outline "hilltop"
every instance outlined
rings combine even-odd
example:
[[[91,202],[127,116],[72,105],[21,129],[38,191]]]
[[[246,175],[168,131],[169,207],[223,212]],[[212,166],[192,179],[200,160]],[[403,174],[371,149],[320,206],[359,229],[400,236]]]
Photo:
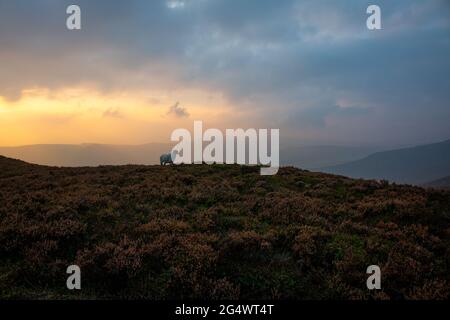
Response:
[[[364,180],[356,180],[334,175],[310,172],[290,167],[281,168],[276,176],[259,176],[259,168],[233,165],[129,166],[109,166],[74,168],[43,167],[0,157],[0,297],[44,299],[115,298],[177,299],[181,298],[234,299],[442,299],[449,298],[450,192]],[[66,267],[72,264],[80,265],[82,272],[82,291],[66,290]],[[382,269],[382,291],[369,291],[366,287],[366,268],[374,263]]]
[[[0,155],[0,168],[6,170],[6,169],[22,167],[30,167],[31,165],[23,161],[6,157]]]

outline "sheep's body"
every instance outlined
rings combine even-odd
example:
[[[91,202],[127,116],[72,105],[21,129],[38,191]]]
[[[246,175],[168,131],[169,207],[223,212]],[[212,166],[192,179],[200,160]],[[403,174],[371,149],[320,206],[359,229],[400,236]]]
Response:
[[[160,164],[163,165],[169,164],[173,164],[173,161],[170,153],[166,154],[164,154],[160,156]]]

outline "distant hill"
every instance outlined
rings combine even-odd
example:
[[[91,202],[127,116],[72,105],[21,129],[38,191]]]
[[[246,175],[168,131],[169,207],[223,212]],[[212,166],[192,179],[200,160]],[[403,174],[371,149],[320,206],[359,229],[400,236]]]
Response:
[[[450,189],[450,176],[449,176],[429,182],[425,184],[424,185],[424,186],[429,187],[442,188],[446,189]]]
[[[359,160],[331,167],[322,168],[321,171],[357,178],[376,179],[384,179],[400,183],[407,183],[420,185],[440,178],[450,174],[450,140],[442,142],[414,147],[381,152],[376,153]]]
[[[347,162],[361,159],[375,152],[383,150],[381,147],[358,147],[336,146],[299,146],[301,147],[289,146],[291,147],[281,148],[280,153],[280,160],[283,165],[291,165],[299,168],[311,170],[331,166],[342,164]]]
[[[74,167],[87,166],[110,165],[141,164],[151,165],[159,163],[159,156],[163,153],[169,152],[172,148],[170,144],[156,143],[150,143],[139,145],[117,145],[95,144],[82,144],[78,145],[62,144],[45,144],[11,147],[0,147],[0,154],[8,157],[20,159],[30,163],[53,166],[65,166]]]
[[[43,165],[76,167],[83,166],[114,165],[137,164],[151,165],[159,163],[159,156],[170,151],[173,146],[168,143],[151,143],[139,145],[121,145],[87,144],[74,145],[66,144],[44,144],[13,147],[0,147],[0,155],[20,159],[31,163]],[[301,147],[285,147],[280,150],[280,160],[283,165],[292,165],[300,168],[309,169],[314,169],[326,166],[330,166],[360,159],[372,153],[380,150],[379,148],[367,147],[316,146],[303,146]]]
[[[274,176],[260,176],[258,167],[230,165],[210,165],[148,166],[137,165],[64,168],[33,165],[0,157],[0,299],[138,299],[161,300],[198,299],[204,300],[337,299],[448,299],[450,295],[448,264],[450,216],[450,192],[446,191],[360,180],[284,167]],[[366,290],[366,270],[368,265],[379,265],[382,271],[382,290]],[[74,264],[82,269],[82,290],[66,290],[67,267]]]

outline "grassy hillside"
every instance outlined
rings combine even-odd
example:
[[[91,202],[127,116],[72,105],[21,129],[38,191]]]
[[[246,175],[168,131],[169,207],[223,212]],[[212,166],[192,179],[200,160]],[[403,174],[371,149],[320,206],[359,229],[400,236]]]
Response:
[[[66,299],[93,298],[141,298],[156,299],[181,298],[234,299],[239,298],[288,299],[435,299],[449,298],[450,228],[450,192],[352,179],[282,167],[277,176],[261,177],[258,168],[217,165],[167,166],[129,166],[86,168],[58,168],[33,166],[0,157],[0,298]],[[82,272],[82,290],[73,292],[66,289],[66,267],[72,264],[80,265]],[[366,287],[366,267],[373,264],[380,265],[382,272],[382,291],[368,291]]]

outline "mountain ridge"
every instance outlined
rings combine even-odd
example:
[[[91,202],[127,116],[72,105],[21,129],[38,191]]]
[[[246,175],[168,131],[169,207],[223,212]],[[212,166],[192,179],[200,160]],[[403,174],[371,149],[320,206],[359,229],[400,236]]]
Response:
[[[322,168],[321,170],[328,173],[343,175],[354,178],[377,179],[385,179],[393,182],[415,184],[419,185],[446,176],[450,174],[450,140],[445,140],[440,142],[412,147],[383,151],[372,154],[362,159],[335,166]]]
[[[423,186],[427,187],[442,188],[446,189],[450,189],[450,176],[447,176],[424,184]]]

